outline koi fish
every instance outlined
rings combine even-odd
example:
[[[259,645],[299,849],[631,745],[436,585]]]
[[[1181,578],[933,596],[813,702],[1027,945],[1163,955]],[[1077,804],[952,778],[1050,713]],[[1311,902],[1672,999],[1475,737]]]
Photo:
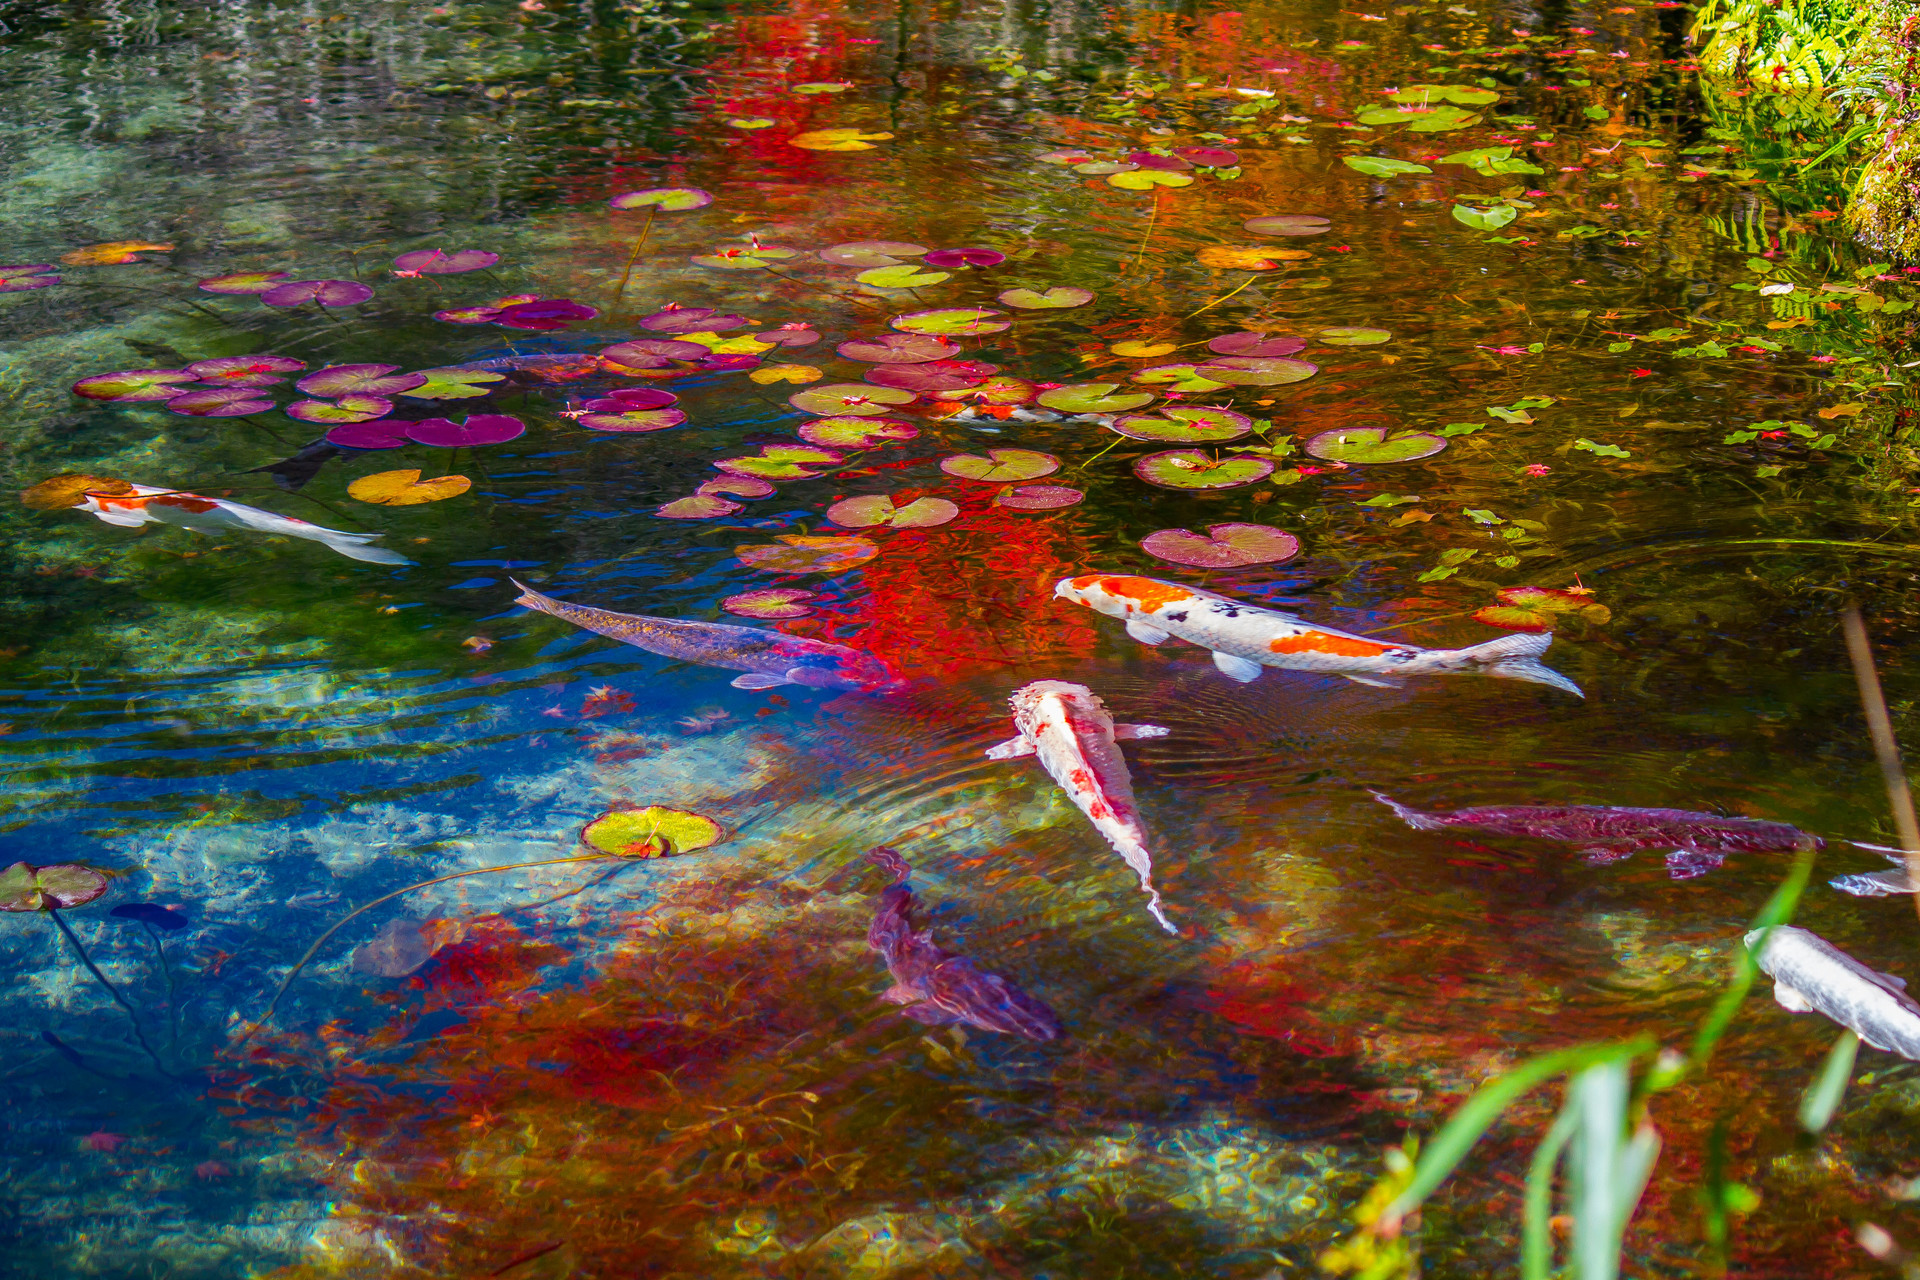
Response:
[[[1160,895],[1151,882],[1152,863],[1145,829],[1134,803],[1130,774],[1115,741],[1163,737],[1170,731],[1156,725],[1116,725],[1101,700],[1084,685],[1045,679],[1022,687],[1009,698],[1018,735],[986,751],[990,759],[1001,760],[1033,755],[1139,877],[1143,891],[1149,895],[1148,910],[1169,933],[1180,933],[1162,911]]]
[[[758,690],[790,684],[822,689],[845,688],[873,691],[897,688],[902,682],[882,660],[847,647],[763,629],[620,613],[556,600],[510,579],[522,593],[514,602],[632,646],[677,660],[746,672],[730,681],[735,688]]]
[[[1824,841],[1785,823],[1672,809],[1605,806],[1487,806],[1434,814],[1414,810],[1377,791],[1369,793],[1417,830],[1440,830],[1453,827],[1578,844],[1588,865],[1607,865],[1645,849],[1668,848],[1665,863],[1673,880],[1693,879],[1723,865],[1727,853],[1770,852],[1824,848]]]
[[[349,558],[376,564],[403,565],[412,563],[394,550],[367,545],[383,534],[340,531],[232,501],[155,486],[130,484],[126,493],[89,491],[74,506],[113,526],[136,527],[149,523],[169,524],[208,534],[238,529],[316,541]]]
[[[1906,980],[1865,966],[1807,929],[1784,925],[1752,930],[1743,939],[1761,969],[1775,979],[1774,999],[1790,1012],[1814,1011],[1855,1032],[1864,1043],[1920,1062],[1920,1005],[1905,991]]]
[[[885,891],[868,934],[868,946],[882,954],[896,983],[882,997],[903,1007],[905,1016],[932,1026],[960,1022],[986,1031],[1024,1036],[1037,1041],[1054,1041],[1066,1035],[1054,1011],[999,975],[980,971],[970,960],[944,951],[932,942],[930,933],[915,932],[913,925],[914,896],[905,883],[912,870],[896,850],[881,845],[869,851],[865,858],[896,877]]]
[[[1244,603],[1214,593],[1149,578],[1112,574],[1093,574],[1060,580],[1054,594],[1124,621],[1130,637],[1153,646],[1175,637],[1209,649],[1218,670],[1241,683],[1255,681],[1264,666],[1339,675],[1361,684],[1398,688],[1388,677],[1468,672],[1545,684],[1584,698],[1579,686],[1537,660],[1552,642],[1551,633],[1515,634],[1464,649],[1431,650],[1372,639],[1313,624],[1291,614]]]
[[[1842,842],[1879,853],[1894,865],[1895,869],[1839,876],[1829,880],[1829,885],[1837,890],[1856,896],[1883,896],[1915,893],[1915,887],[1909,875],[1906,853],[1902,850],[1846,839]]]

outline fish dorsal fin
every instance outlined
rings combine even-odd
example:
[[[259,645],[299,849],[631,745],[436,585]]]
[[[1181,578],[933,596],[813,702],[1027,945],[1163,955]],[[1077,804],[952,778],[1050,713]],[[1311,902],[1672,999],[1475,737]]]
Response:
[[[1128,635],[1144,644],[1157,646],[1171,638],[1171,633],[1163,629],[1154,626],[1137,617],[1128,619],[1125,629]]]
[[[1263,667],[1259,664],[1247,659],[1218,651],[1214,651],[1212,655],[1214,664],[1221,673],[1238,682],[1247,683],[1256,680],[1263,673]]]
[[[776,687],[793,683],[787,676],[753,672],[740,675],[730,682],[733,687],[745,690],[756,690]]]
[[[1035,744],[1023,734],[997,744],[985,752],[987,758],[994,760],[1006,760],[1035,754]]]

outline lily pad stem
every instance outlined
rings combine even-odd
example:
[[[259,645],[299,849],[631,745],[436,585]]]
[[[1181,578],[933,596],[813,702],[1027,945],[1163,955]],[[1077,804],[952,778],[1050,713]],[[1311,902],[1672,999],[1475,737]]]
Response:
[[[1190,319],[1226,301],[1255,282],[1259,277],[1255,275],[1250,275],[1247,280],[1233,290],[1185,317],[1186,319]]]
[[[59,909],[50,909],[46,912],[70,944],[84,966],[127,1014],[140,1045],[162,1074],[172,1078],[172,1074],[164,1065],[144,1035],[137,1013],[108,978],[96,966],[77,937],[61,917]]]
[[[1096,454],[1077,465],[1075,471],[1083,471],[1094,462],[1130,438],[1118,435],[1115,440]]]
[[[617,314],[624,291],[629,281],[634,264],[644,245],[658,211],[659,205],[649,205],[648,214],[640,233],[629,255],[608,312],[609,317]]]

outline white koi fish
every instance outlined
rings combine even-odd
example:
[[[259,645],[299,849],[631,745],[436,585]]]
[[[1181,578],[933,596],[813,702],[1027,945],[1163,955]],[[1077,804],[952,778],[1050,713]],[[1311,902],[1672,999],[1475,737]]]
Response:
[[[367,545],[382,534],[340,531],[235,502],[156,486],[130,484],[128,493],[87,491],[74,506],[113,526],[132,527],[159,522],[209,534],[238,529],[316,541],[349,558],[377,564],[403,565],[411,562],[393,550]]]
[[[1133,870],[1150,899],[1148,909],[1169,933],[1179,932],[1163,913],[1160,896],[1151,881],[1152,863],[1146,832],[1135,806],[1129,770],[1114,742],[1167,736],[1169,730],[1155,725],[1116,725],[1102,703],[1085,685],[1044,679],[1022,687],[1009,698],[1018,735],[988,750],[987,756],[995,761],[1033,755]]]
[[[1774,999],[1791,1012],[1817,1011],[1838,1024],[1854,1031],[1865,1043],[1920,1062],[1920,1005],[1905,991],[1906,980],[1867,967],[1808,930],[1790,925],[1750,931],[1743,939],[1761,969],[1775,979]]]
[[[1398,688],[1388,677],[1467,672],[1544,684],[1584,697],[1577,685],[1537,660],[1552,642],[1551,633],[1515,634],[1460,650],[1433,650],[1376,640],[1313,624],[1291,614],[1239,602],[1215,593],[1148,578],[1115,574],[1093,574],[1060,580],[1054,594],[1125,621],[1128,634],[1144,644],[1158,645],[1173,637],[1210,649],[1217,669],[1234,680],[1249,683],[1270,667],[1338,675],[1362,684]]]

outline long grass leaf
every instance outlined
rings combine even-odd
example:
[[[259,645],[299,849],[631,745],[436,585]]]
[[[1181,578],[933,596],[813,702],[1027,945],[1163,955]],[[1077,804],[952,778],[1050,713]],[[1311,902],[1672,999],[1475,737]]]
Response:
[[[1522,1280],[1549,1280],[1552,1268],[1551,1221],[1551,1199],[1554,1169],[1577,1123],[1577,1113],[1565,1106],[1535,1152],[1530,1165],[1524,1203],[1521,1267]]]
[[[1860,1041],[1856,1033],[1847,1029],[1836,1041],[1829,1052],[1818,1075],[1803,1096],[1798,1113],[1799,1122],[1808,1133],[1818,1134],[1827,1127],[1843,1096],[1851,1075]]]

